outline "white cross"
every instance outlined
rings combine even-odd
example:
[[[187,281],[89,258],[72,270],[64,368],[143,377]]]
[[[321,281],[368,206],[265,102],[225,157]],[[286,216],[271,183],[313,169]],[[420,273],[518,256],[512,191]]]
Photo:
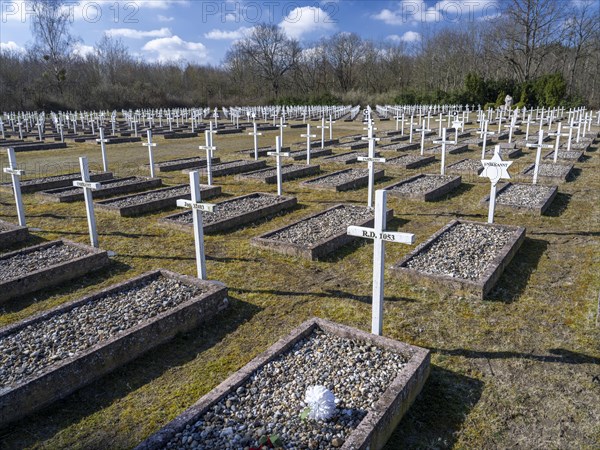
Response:
[[[489,204],[488,219],[488,223],[494,223],[494,215],[496,199],[496,190],[497,184],[500,179],[511,179],[507,169],[512,165],[513,161],[503,161],[500,155],[500,145],[496,145],[494,151],[493,157],[489,160],[482,159],[481,163],[484,169],[480,176],[489,178],[491,182],[491,188]]]
[[[463,122],[456,120],[455,119],[452,123],[453,128],[454,126],[455,131],[455,135],[454,144],[457,144],[458,142],[458,129],[460,128],[462,133],[463,130],[464,132],[464,127]]]
[[[204,248],[204,238],[202,214],[203,211],[209,212],[213,212],[215,205],[206,203],[201,203],[201,192],[199,180],[199,171],[192,171],[189,173],[190,179],[191,200],[181,199],[177,199],[177,207],[190,208],[192,211],[195,242],[196,261],[198,278],[203,280],[207,280],[206,270],[206,266]]]
[[[520,127],[516,125],[516,116],[511,122],[509,125],[505,125],[504,128],[508,128],[509,130],[509,136],[508,143],[510,143],[512,142],[513,130],[515,129],[519,129]]]
[[[322,119],[321,126],[317,126],[318,129],[321,129],[321,149],[325,148],[324,147],[325,135],[325,129],[328,129],[329,127],[325,125],[325,119],[323,115]]]
[[[394,118],[396,119],[396,131],[399,131],[399,127],[400,119],[402,119],[404,118],[404,114],[400,115],[398,112],[397,114]],[[403,134],[403,129],[402,131],[402,136]]]
[[[287,125],[284,124],[284,120],[283,116],[281,117],[280,118],[280,124],[276,126],[278,127],[280,131],[280,140],[282,147],[283,145],[284,140],[283,137],[283,132],[285,127],[286,129]]]
[[[90,182],[89,170],[87,157],[79,157],[82,180],[73,181],[73,186],[83,188],[86,207],[89,233],[92,246],[98,248],[98,239],[92,194],[92,190],[96,190],[101,188],[101,184],[96,182]]]
[[[574,125],[574,120],[572,117],[570,124],[567,128],[569,129],[568,139],[567,146],[567,151],[569,151],[571,150],[572,138],[572,134],[573,130],[578,128],[578,127]]]
[[[6,139],[5,134],[4,124],[2,120],[0,118],[0,131],[2,138],[2,139]]]
[[[337,122],[332,120],[332,116],[330,113],[329,118],[329,139],[332,140],[333,138],[333,124]]]
[[[409,126],[409,143],[412,144],[413,140],[413,131],[414,125],[418,125],[418,123],[414,122],[414,117],[412,114],[410,119]]]
[[[441,158],[441,175],[445,175],[445,170],[446,148],[446,144],[451,143],[453,143],[453,141],[446,140],[446,128],[443,128],[442,133],[442,140],[433,141],[434,144],[440,144],[442,145]]]
[[[374,163],[377,162],[381,163],[385,163],[385,158],[375,158],[375,143],[381,139],[374,137],[373,132],[376,128],[375,129],[370,123],[367,129],[368,129],[368,136],[360,139],[368,141],[368,157],[363,157],[361,156],[356,159],[359,161],[368,163],[368,207],[371,208],[373,207],[374,173]]]
[[[477,131],[477,132],[483,140],[482,149],[482,154],[481,158],[484,159],[485,157],[486,148],[487,140],[487,136],[490,135],[490,136],[495,134],[495,132],[488,132],[488,127],[489,121],[486,119],[484,119],[482,124],[480,125],[482,126],[481,130]]]
[[[372,309],[372,324],[371,333],[378,335],[382,335],[383,321],[384,281],[385,255],[385,241],[408,244],[413,244],[415,240],[414,234],[397,232],[390,232],[385,230],[386,226],[387,200],[387,191],[383,190],[377,190],[375,194],[374,228],[370,228],[355,226],[350,226],[346,229],[348,235],[360,237],[374,240],[373,263]]]
[[[63,131],[64,125],[61,123],[57,124],[57,126],[59,130],[61,139],[61,142],[64,142],[64,135]]]
[[[307,165],[311,164],[310,163],[311,142],[311,138],[317,137],[315,136],[317,135],[310,134],[310,124],[307,124],[307,130],[306,134],[302,134],[301,137],[306,137],[307,153]]]
[[[200,150],[206,150],[206,160],[207,182],[208,185],[212,185],[212,161],[213,153],[216,149],[216,147],[212,145],[212,138],[211,131],[206,130],[205,133],[205,141],[206,145],[202,146],[198,146]]]
[[[442,130],[444,119],[443,120],[443,115],[441,112],[439,115],[439,119],[435,119],[436,122],[439,122],[439,132],[438,136],[442,136]],[[412,122],[412,119],[411,120]]]
[[[560,137],[569,135],[565,133],[561,133],[562,123],[563,122],[558,122],[557,129],[557,131],[553,133],[548,133],[548,136],[552,136],[556,138],[554,150],[553,161],[555,163],[557,162],[558,152],[560,145]]]
[[[540,124],[539,136],[537,144],[528,143],[526,146],[532,148],[537,148],[533,178],[533,184],[537,183],[539,168],[541,157],[541,150],[544,148],[551,148],[554,146],[547,144],[543,144],[544,132]]]
[[[257,131],[257,125],[255,120],[255,116],[253,113],[253,132],[247,134],[253,136],[254,150],[255,160],[258,160],[258,136],[260,136],[263,134]]]
[[[430,132],[431,130],[425,127],[425,121],[423,118],[422,123],[422,127],[421,129],[417,129],[414,131],[421,132],[421,151],[420,153],[422,157],[424,154],[424,150],[425,134],[426,132]]]
[[[152,134],[151,130],[147,130],[147,134],[148,142],[147,142],[141,145],[148,147],[149,157],[150,175],[152,179],[153,178],[155,177],[155,173],[152,148],[156,146],[157,144],[152,142]]]
[[[530,126],[531,124],[535,124],[537,122],[530,120],[532,119],[532,115],[531,112],[528,116],[527,120],[525,121],[526,125],[526,133],[525,140],[526,142],[529,138]]]
[[[24,171],[17,168],[16,158],[14,148],[8,148],[7,150],[9,163],[9,167],[4,168],[4,173],[10,174],[12,179],[14,193],[19,225],[25,227],[26,223],[24,208],[22,200],[20,184],[20,176],[24,175]]]
[[[268,152],[267,155],[276,157],[277,177],[277,192],[280,197],[282,194],[282,180],[281,157],[289,157],[291,153],[287,152],[281,152],[281,144],[280,137],[276,136],[276,152]]]
[[[99,142],[101,146],[102,160],[104,173],[108,171],[108,167],[105,144],[109,142],[109,139],[105,139],[104,134],[104,129],[100,127],[99,132],[100,138],[95,140],[98,144]]]

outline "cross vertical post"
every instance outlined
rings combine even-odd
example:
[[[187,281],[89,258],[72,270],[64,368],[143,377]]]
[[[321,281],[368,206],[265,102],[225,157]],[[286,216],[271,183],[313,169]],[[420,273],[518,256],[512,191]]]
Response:
[[[101,147],[102,160],[103,166],[103,171],[106,172],[108,171],[108,165],[107,161],[106,148],[105,144],[109,142],[109,140],[104,138],[104,128],[101,127],[99,130],[99,139],[96,139],[96,142],[100,143]]]
[[[325,148],[324,147],[325,135],[325,129],[329,128],[329,127],[325,125],[325,120],[324,116],[322,117],[321,126],[317,126],[318,129],[321,129],[321,149]]]
[[[317,136],[310,133],[310,124],[307,124],[307,130],[306,134],[302,134],[301,137],[306,137],[307,153],[307,165],[311,164],[310,163],[311,143],[311,138],[313,138]]]
[[[270,156],[276,156],[277,178],[277,192],[280,197],[282,194],[282,176],[281,157],[289,157],[291,153],[287,152],[285,153],[281,152],[281,144],[280,137],[276,135],[276,151],[266,153]]]
[[[487,139],[488,134],[489,135],[493,135],[496,133],[492,132],[488,132],[488,127],[489,121],[486,119],[484,119],[481,125],[481,130],[477,132],[482,138],[483,139],[482,146],[482,154],[481,159],[485,158]]]
[[[430,132],[431,130],[425,127],[425,119],[423,119],[422,122],[422,127],[423,128],[415,130],[418,132],[421,132],[421,148],[420,155],[423,156],[424,154],[425,132]]]
[[[533,179],[533,184],[537,183],[539,168],[541,157],[541,150],[544,148],[552,148],[553,145],[543,144],[544,134],[540,121],[540,126],[538,138],[538,144],[533,144],[529,143],[525,146],[532,148],[537,148],[534,170]]]
[[[389,232],[385,231],[387,218],[387,191],[383,190],[377,190],[375,194],[374,228],[368,228],[356,226],[349,226],[347,229],[347,235],[355,236],[374,240],[373,261],[372,311],[372,322],[371,333],[378,335],[382,335],[383,321],[384,281],[385,255],[385,241],[409,244],[413,244],[415,239],[415,234],[395,232]]]
[[[553,133],[548,133],[549,136],[554,136],[556,139],[554,149],[553,162],[555,163],[557,162],[558,152],[560,145],[560,137],[562,136],[566,136],[566,134],[565,133],[561,133],[562,126],[562,122],[558,122],[557,127],[557,131]]]
[[[153,156],[152,148],[156,146],[157,144],[152,142],[152,134],[151,130],[147,130],[147,136],[148,142],[142,144],[148,148],[149,156],[150,175],[152,179],[153,178],[155,177],[155,172]]]
[[[332,140],[333,138],[333,124],[336,122],[332,120],[332,116],[330,113],[329,118],[329,139]]]
[[[442,133],[442,140],[432,141],[436,144],[441,144],[441,175],[445,175],[445,169],[446,149],[446,145],[447,143],[451,143],[454,141],[448,141],[446,138],[446,128],[443,128]]]
[[[377,129],[373,127],[370,122],[368,128],[368,135],[365,139],[363,136],[362,140],[368,140],[368,157],[358,157],[357,160],[360,161],[364,161],[368,162],[368,207],[373,208],[374,175],[374,163],[377,162],[385,163],[385,158],[375,158],[375,142],[380,140],[374,136],[373,131]]]
[[[258,132],[257,129],[257,125],[255,120],[255,116],[253,113],[253,132],[247,134],[253,136],[254,150],[255,161],[256,160],[258,160],[258,136],[262,135],[262,133]]]
[[[207,130],[205,132],[205,141],[206,145],[202,146],[198,146],[200,150],[206,150],[206,163],[207,179],[207,183],[209,186],[212,185],[212,163],[213,151],[216,150],[216,147],[212,145],[212,138],[211,131]]]
[[[287,125],[284,124],[284,119],[282,115],[280,118],[280,124],[276,126],[279,128],[280,134],[280,140],[282,147],[283,145],[284,140],[283,137],[283,132],[285,127],[286,129]]]
[[[18,170],[14,148],[8,148],[7,150],[9,163],[9,167],[4,169],[4,173],[10,174],[12,179],[13,189],[17,211],[18,221],[20,226],[26,226],[26,221],[20,186],[20,177],[24,174],[24,170]]]
[[[90,182],[89,170],[87,157],[79,157],[82,180],[73,181],[73,186],[83,188],[87,214],[88,226],[90,237],[92,247],[98,248],[98,238],[94,208],[92,195],[92,191],[95,190],[100,189],[101,185],[100,183]]]

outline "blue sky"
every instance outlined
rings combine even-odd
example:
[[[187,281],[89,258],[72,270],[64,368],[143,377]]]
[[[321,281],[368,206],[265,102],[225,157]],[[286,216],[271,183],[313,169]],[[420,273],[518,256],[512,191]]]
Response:
[[[143,0],[121,1],[110,0],[80,1],[74,0],[67,5],[73,22],[72,33],[81,39],[76,51],[82,54],[92,51],[92,47],[106,33],[120,38],[136,57],[148,61],[188,61],[201,64],[219,65],[232,42],[242,37],[256,24],[265,22],[279,24],[289,36],[297,39],[307,46],[323,37],[340,32],[354,32],[367,39],[395,41],[419,42],[423,26],[431,27],[454,26],[472,21],[493,20],[499,15],[497,0],[443,0],[357,1],[351,0],[277,1],[224,0],[220,1],[180,0]],[[25,0],[0,0],[0,49],[5,50],[21,51],[33,42],[30,29],[30,9]]]

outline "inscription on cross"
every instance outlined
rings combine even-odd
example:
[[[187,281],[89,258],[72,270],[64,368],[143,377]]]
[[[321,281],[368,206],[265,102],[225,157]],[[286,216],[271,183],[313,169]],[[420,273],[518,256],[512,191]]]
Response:
[[[374,227],[370,228],[355,226],[350,226],[346,229],[348,235],[374,240],[373,261],[372,309],[372,333],[378,335],[382,335],[383,321],[384,283],[385,253],[385,242],[391,242],[409,244],[413,244],[415,240],[414,234],[397,232],[386,231],[387,205],[387,191],[383,190],[377,190],[375,194],[375,206]]]

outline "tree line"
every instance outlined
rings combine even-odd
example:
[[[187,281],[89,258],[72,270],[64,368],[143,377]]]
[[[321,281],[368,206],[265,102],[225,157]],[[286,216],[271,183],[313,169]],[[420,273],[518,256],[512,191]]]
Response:
[[[144,108],[268,104],[406,104],[467,103],[484,105],[503,104],[506,93],[512,95],[516,104],[523,106],[585,105],[594,108],[600,107],[600,14],[597,1],[565,2],[558,0],[506,0],[500,17],[490,21],[473,21],[458,27],[420,26],[420,40],[375,42],[353,33],[343,32],[303,45],[287,36],[277,25],[263,24],[253,27],[244,38],[234,43],[219,66],[203,66],[187,63],[151,63],[135,59],[121,40],[105,35],[94,47],[94,52],[83,57],[73,53],[77,42],[71,33],[68,14],[61,8],[63,0],[33,1],[35,13],[31,28],[36,43],[24,53],[0,51],[0,111]]]

